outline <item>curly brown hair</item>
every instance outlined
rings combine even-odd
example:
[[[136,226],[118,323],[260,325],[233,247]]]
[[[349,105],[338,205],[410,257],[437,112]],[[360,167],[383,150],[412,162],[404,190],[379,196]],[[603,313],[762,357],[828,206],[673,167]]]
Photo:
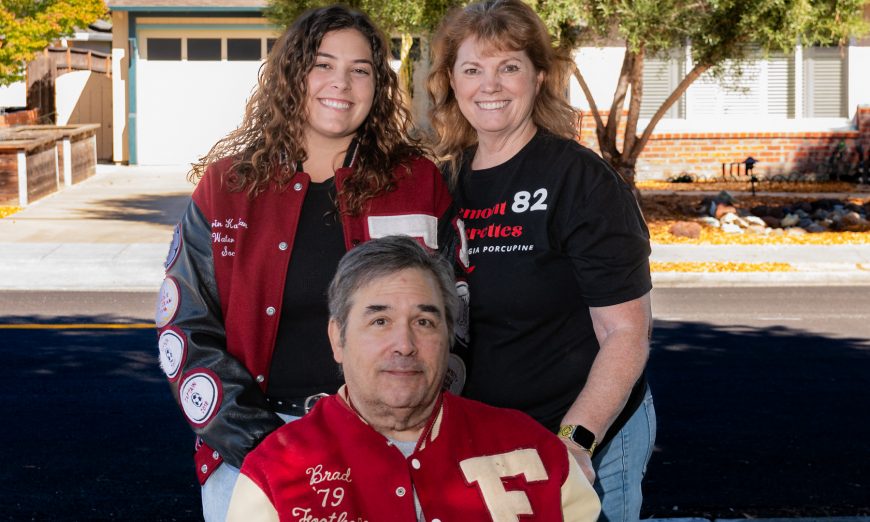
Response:
[[[425,152],[420,142],[410,136],[412,124],[410,111],[406,107],[396,74],[390,67],[388,42],[382,33],[364,13],[339,5],[310,9],[299,16],[275,43],[260,71],[257,88],[247,104],[244,118],[239,127],[216,143],[207,154],[194,164],[189,176],[194,181],[199,179],[211,164],[228,157],[234,158],[232,171],[225,181],[230,191],[245,191],[253,198],[274,182],[283,190],[294,174],[295,161],[305,162],[313,151],[304,150],[304,135],[307,118],[307,76],[315,64],[317,52],[324,36],[329,32],[347,29],[358,30],[370,44],[374,67],[375,90],[372,108],[355,135],[358,144],[356,168],[342,186],[343,211],[349,214],[359,214],[368,200],[394,188],[396,167]]]
[[[454,183],[463,151],[478,143],[477,133],[461,112],[450,83],[459,47],[468,38],[476,38],[491,49],[506,51],[525,51],[536,69],[544,72],[544,80],[533,107],[532,118],[536,126],[557,135],[571,139],[576,138],[579,112],[568,103],[566,95],[572,62],[568,53],[555,47],[542,20],[527,4],[520,0],[486,0],[452,10],[441,23],[433,39],[431,46],[433,61],[427,83],[427,88],[432,105],[430,111],[431,124],[437,136],[434,151],[439,160],[446,164]]]

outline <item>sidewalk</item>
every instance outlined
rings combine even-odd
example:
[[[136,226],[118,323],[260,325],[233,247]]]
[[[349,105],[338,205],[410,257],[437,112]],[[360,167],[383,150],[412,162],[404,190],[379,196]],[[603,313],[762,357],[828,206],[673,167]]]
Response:
[[[193,185],[187,181],[185,167],[129,167],[98,165],[96,176],[37,201],[19,212],[0,220],[0,290],[147,291],[157,291],[164,276],[162,264],[165,258],[174,227],[186,207]]]
[[[96,176],[34,203],[22,211],[0,220],[0,290],[141,291],[157,291],[163,278],[163,263],[175,224],[183,213],[193,186],[187,181],[185,167],[128,167],[100,165]],[[760,273],[744,272],[693,273],[653,272],[655,286],[699,286],[870,285],[870,245],[842,245],[820,246],[666,245],[654,244],[651,260],[661,262],[691,262],[790,263],[796,271]]]

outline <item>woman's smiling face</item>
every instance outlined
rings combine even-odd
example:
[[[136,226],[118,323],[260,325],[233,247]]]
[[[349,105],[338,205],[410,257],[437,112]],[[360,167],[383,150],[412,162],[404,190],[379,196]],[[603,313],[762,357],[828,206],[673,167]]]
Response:
[[[318,49],[314,65],[307,77],[308,88],[306,137],[309,142],[329,139],[350,140],[368,115],[372,107],[375,88],[374,66],[370,44],[360,32],[354,29],[343,29],[330,32],[324,36]]]
[[[483,43],[477,37],[468,37],[458,48],[457,57],[452,69],[451,84],[460,110],[479,135],[489,134],[495,137],[507,135],[525,126],[531,118],[535,100],[543,80],[543,73],[537,71],[525,51],[502,51]]]

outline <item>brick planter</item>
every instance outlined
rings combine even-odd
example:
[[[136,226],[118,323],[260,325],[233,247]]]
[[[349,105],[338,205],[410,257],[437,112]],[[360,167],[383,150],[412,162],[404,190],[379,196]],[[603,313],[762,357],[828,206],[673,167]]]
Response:
[[[35,200],[57,191],[59,187],[56,141],[52,136],[13,139],[0,137],[0,205],[25,206]]]
[[[19,126],[9,129],[10,136],[39,136],[50,135],[54,137],[57,143],[58,161],[58,167],[61,179],[65,186],[70,186],[96,174],[97,155],[96,150],[96,134],[100,124],[72,124],[63,126],[43,125],[33,125]]]

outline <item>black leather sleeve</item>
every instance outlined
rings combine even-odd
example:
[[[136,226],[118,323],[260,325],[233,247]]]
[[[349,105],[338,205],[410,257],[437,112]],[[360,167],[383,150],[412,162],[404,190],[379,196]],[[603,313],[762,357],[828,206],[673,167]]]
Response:
[[[195,432],[227,462],[239,468],[245,456],[268,434],[282,425],[282,420],[267,408],[262,391],[245,366],[227,351],[226,338],[214,266],[210,222],[192,200],[179,226],[180,243],[174,245],[178,253],[171,252],[167,263],[167,280],[174,280],[178,290],[177,309],[171,321],[161,331],[172,329],[186,340],[186,351],[178,378],[170,381],[172,393]],[[212,390],[212,381],[217,388]]]

